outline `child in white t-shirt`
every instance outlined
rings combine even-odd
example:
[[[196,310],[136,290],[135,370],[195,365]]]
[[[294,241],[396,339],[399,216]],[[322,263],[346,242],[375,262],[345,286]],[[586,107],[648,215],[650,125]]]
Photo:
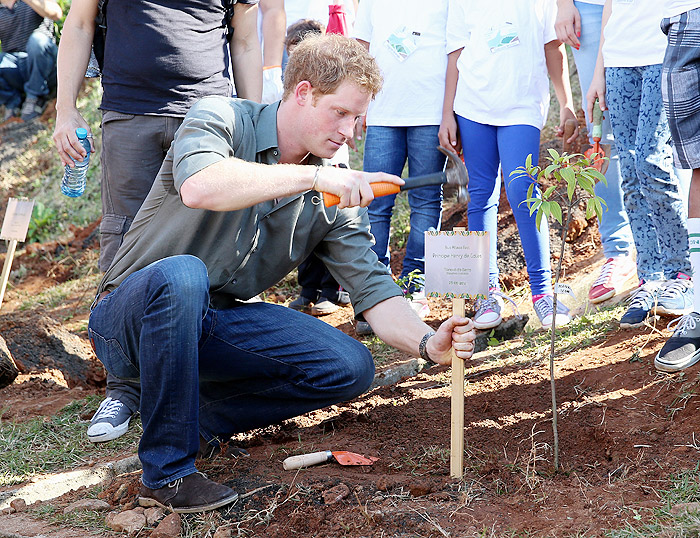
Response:
[[[448,0],[425,2],[421,0],[361,0],[355,22],[354,35],[376,59],[384,77],[383,88],[369,107],[366,119],[367,131],[365,139],[363,167],[365,171],[380,171],[400,175],[407,161],[409,174],[415,176],[442,171],[446,159],[438,149],[439,143],[438,134],[441,117],[447,59],[445,53],[445,32],[447,21]],[[424,274],[424,231],[440,228],[442,193],[440,185],[412,189],[407,192],[410,209],[410,226],[400,277],[410,277],[405,290],[413,295],[411,304],[422,319],[430,313],[423,291],[422,279],[410,278],[411,273]],[[381,262],[389,267],[389,241],[391,216],[396,195],[377,197],[368,207],[371,230],[376,242],[373,248]]]
[[[470,230],[490,232],[489,297],[476,303],[475,326],[482,329],[494,327],[500,323],[502,302],[498,277],[496,231],[501,182],[499,164],[505,178],[505,188],[519,231],[525,257],[535,311],[543,326],[550,327],[554,318],[548,227],[544,219],[539,230],[524,201],[532,180],[510,177],[511,172],[524,164],[528,155],[532,155],[533,164],[538,162],[541,127],[545,124],[549,103],[549,71],[560,105],[560,133],[566,120],[575,118],[563,46],[557,41],[554,26],[556,7],[555,0],[491,0],[487,3],[476,0],[450,0],[447,30],[448,69],[440,137],[441,145],[459,150],[460,141],[469,175],[469,192],[468,221]],[[567,308],[558,301],[555,325],[562,326],[570,321]],[[569,140],[578,136],[578,129]],[[540,195],[535,186],[534,196]]]
[[[607,0],[603,12],[603,31],[596,71],[587,96],[589,116],[595,99],[599,98],[601,110],[608,109],[619,155],[625,206],[630,222],[637,252],[637,271],[641,284],[620,321],[621,328],[640,327],[650,314],[681,315],[691,312],[693,295],[686,223],[686,211],[673,166],[669,124],[663,106],[661,88],[661,75],[666,43],[660,24],[663,14],[664,3],[658,0]]]

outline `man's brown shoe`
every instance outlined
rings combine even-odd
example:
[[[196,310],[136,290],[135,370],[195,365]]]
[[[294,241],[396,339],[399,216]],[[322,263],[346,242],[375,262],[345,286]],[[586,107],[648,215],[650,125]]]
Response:
[[[229,504],[237,500],[238,494],[229,487],[209,480],[204,473],[197,472],[178,479],[159,489],[151,489],[142,484],[140,488],[139,504],[143,507],[159,506],[180,513],[191,513],[209,511]]]

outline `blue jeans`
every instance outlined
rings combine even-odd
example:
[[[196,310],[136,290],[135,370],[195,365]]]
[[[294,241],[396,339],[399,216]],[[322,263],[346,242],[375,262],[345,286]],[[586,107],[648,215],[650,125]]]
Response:
[[[603,135],[601,143],[611,145],[608,169],[605,174],[607,183],[598,182],[595,187],[596,195],[604,199],[607,206],[602,215],[599,224],[599,231],[604,254],[606,258],[630,254],[633,241],[632,233],[623,201],[620,173],[620,164],[610,125],[609,114],[607,114],[603,123]],[[584,99],[592,80],[598,53],[603,6],[575,1],[575,7],[580,11],[581,23],[580,50],[572,49],[578,73],[580,85]],[[591,133],[591,125],[587,118],[587,130]],[[582,107],[586,108],[585,101]]]
[[[637,271],[640,278],[646,281],[659,281],[673,278],[680,272],[691,274],[688,247],[688,237],[686,224],[687,214],[684,201],[679,190],[679,181],[673,169],[672,152],[670,144],[670,131],[661,96],[661,64],[647,66],[624,68],[620,67],[606,68],[606,99],[620,159],[625,207],[629,218],[637,251]]]
[[[497,218],[501,187],[500,164],[504,176],[506,194],[517,224],[527,267],[532,295],[552,293],[548,223],[543,218],[539,232],[536,227],[535,214],[531,216],[527,205],[522,203],[527,197],[527,191],[533,180],[525,177],[514,178],[509,174],[520,166],[524,166],[527,156],[531,153],[533,166],[538,163],[540,136],[540,129],[527,125],[497,126],[486,125],[471,121],[458,115],[457,119],[469,178],[468,190],[470,195],[468,210],[469,231],[488,231],[490,243],[489,270],[489,287],[498,287],[497,242]],[[539,196],[539,190],[536,186],[533,196]]]
[[[0,103],[9,108],[18,108],[23,100],[23,93],[32,97],[44,97],[56,88],[56,70],[57,46],[48,36],[36,30],[27,41],[26,52],[0,53]]]
[[[265,303],[252,303],[225,310],[209,308],[209,282],[205,264],[195,256],[181,255],[162,259],[132,274],[93,308],[89,323],[89,334],[97,355],[110,373],[122,379],[140,379],[142,388],[140,408],[143,432],[139,447],[139,456],[143,465],[143,483],[153,490],[194,472],[200,434],[207,441],[225,441],[234,433],[268,425],[357,396],[369,388],[374,372],[373,358],[365,346],[322,321],[287,308]]]
[[[402,127],[368,126],[366,134],[363,169],[368,172],[376,172],[380,171],[400,176],[407,159],[410,177],[442,171],[445,163],[445,156],[437,150],[439,125],[424,126]],[[404,277],[415,270],[424,275],[425,245],[424,235],[427,230],[440,228],[442,205],[442,187],[438,185],[407,190],[410,212],[410,230],[408,236],[402,270],[400,276]],[[389,241],[391,217],[396,195],[389,195],[374,199],[368,208],[371,231],[375,239],[374,251],[382,263],[389,267],[390,259]]]

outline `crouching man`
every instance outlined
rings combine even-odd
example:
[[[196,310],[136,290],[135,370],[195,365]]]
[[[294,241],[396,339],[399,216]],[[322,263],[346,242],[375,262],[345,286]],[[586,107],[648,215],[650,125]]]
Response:
[[[238,498],[234,490],[209,480],[194,467],[200,444],[215,446],[235,433],[271,424],[360,395],[370,386],[374,372],[373,358],[362,344],[320,320],[278,305],[247,301],[277,282],[315,251],[350,295],[357,316],[365,318],[385,343],[440,364],[450,364],[452,345],[461,359],[472,356],[474,335],[470,319],[450,317],[435,334],[415,314],[372,251],[366,207],[373,197],[369,182],[403,183],[397,176],[321,166],[353,135],[353,127],[381,87],[381,75],[373,59],[356,41],[335,35],[307,39],[297,47],[287,67],[283,100],[270,105],[212,96],[197,102],[184,119],[151,190],[100,285],[89,323],[89,333],[98,357],[112,375],[126,379],[140,379],[142,390],[140,411],[144,429],[138,451],[143,467],[141,503],[167,506],[178,512],[195,512],[218,508]],[[318,192],[331,192],[341,197],[339,207],[323,208]]]

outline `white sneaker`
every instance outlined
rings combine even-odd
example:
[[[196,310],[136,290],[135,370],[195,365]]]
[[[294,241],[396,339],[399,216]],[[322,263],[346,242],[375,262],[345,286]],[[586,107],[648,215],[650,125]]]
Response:
[[[94,443],[103,442],[115,439],[123,435],[128,429],[129,421],[133,414],[131,410],[123,403],[119,400],[107,397],[100,405],[91,420],[87,432],[88,439]]]
[[[618,257],[609,258],[602,267],[600,274],[593,283],[589,291],[589,301],[594,304],[602,302],[615,296],[618,292],[632,277],[636,275],[636,265],[630,256],[616,256]]]

